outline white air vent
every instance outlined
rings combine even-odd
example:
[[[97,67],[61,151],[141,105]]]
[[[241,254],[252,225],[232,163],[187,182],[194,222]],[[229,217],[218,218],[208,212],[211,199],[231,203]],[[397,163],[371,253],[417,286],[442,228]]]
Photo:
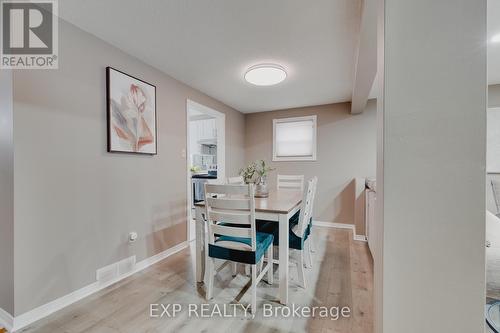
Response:
[[[116,263],[112,264],[104,267],[97,270],[96,275],[96,280],[100,282],[105,282],[109,281],[118,277],[118,267]]]
[[[132,272],[134,270],[136,262],[136,257],[134,256],[132,256],[117,263],[118,267],[118,274],[121,275]]]
[[[136,260],[136,256],[132,256],[120,261],[101,268],[96,271],[96,280],[101,283],[105,283],[116,279],[121,276],[131,272],[135,269]]]

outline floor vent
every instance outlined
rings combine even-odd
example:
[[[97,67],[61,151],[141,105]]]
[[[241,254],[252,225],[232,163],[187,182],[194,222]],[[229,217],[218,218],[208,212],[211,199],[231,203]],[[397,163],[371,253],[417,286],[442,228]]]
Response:
[[[101,283],[105,283],[113,280],[125,274],[132,272],[135,269],[136,259],[135,255],[125,259],[107,266],[101,268],[96,271],[96,280]]]

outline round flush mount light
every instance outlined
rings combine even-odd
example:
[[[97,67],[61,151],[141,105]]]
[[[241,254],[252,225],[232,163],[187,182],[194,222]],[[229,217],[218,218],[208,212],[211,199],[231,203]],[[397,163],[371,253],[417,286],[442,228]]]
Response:
[[[500,41],[500,33],[495,35],[491,38],[491,42],[494,43],[499,43]]]
[[[283,81],[287,76],[285,69],[281,66],[276,64],[261,64],[250,67],[244,75],[246,81],[252,84],[260,86],[268,86],[277,84]]]

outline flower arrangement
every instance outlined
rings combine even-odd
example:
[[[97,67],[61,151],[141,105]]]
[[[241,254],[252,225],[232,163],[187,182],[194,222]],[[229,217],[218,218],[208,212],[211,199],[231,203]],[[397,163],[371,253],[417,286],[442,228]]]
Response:
[[[243,177],[245,183],[263,184],[266,182],[266,178],[269,172],[276,169],[267,166],[265,160],[260,160],[251,163],[246,167],[240,170],[239,175]]]

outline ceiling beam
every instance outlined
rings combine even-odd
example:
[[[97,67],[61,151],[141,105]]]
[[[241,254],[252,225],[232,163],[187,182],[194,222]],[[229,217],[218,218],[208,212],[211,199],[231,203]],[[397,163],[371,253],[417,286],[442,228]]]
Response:
[[[363,112],[368,101],[377,70],[377,9],[375,0],[363,0],[361,11],[362,10],[359,39],[352,91],[351,113],[355,114]]]

